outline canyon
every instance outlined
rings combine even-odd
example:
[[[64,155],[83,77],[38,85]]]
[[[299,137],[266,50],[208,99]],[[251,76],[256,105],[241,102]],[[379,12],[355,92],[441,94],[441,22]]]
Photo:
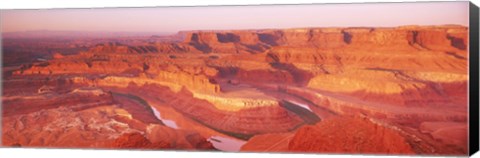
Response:
[[[4,60],[16,59],[3,66],[2,95],[2,145],[13,147],[98,148],[105,149],[182,150],[211,150],[253,152],[276,152],[429,155],[465,155],[468,151],[468,59],[468,27],[454,25],[404,26],[386,28],[357,27],[341,28],[304,28],[245,30],[183,31],[171,36],[133,38],[123,37],[119,40],[103,39],[80,46],[72,47],[65,52],[61,49],[38,56],[31,56],[31,50],[41,46],[29,47],[31,40],[5,39],[7,47]],[[75,42],[84,43],[81,38]],[[25,50],[30,53],[21,54]]]

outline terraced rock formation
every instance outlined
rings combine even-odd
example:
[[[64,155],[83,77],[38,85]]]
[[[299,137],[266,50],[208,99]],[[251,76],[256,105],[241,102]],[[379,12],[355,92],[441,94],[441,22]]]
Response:
[[[245,151],[343,152],[385,154],[439,154],[458,155],[467,153],[467,114],[468,54],[466,48],[468,43],[466,26],[406,26],[390,28],[314,28],[202,31],[183,31],[184,40],[176,42],[133,42],[129,44],[111,41],[96,45],[72,55],[55,54],[50,60],[32,62],[18,67],[4,67],[2,104],[3,120],[2,140],[6,146],[35,146],[113,148],[171,149]]]

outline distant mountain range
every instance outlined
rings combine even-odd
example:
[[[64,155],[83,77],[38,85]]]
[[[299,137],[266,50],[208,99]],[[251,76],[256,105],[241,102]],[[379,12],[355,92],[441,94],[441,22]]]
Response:
[[[174,34],[175,33],[157,32],[114,32],[92,31],[62,31],[42,30],[37,30],[33,31],[10,32],[2,32],[1,36],[3,37],[1,38],[101,38],[124,37],[146,37],[150,36],[155,37],[162,36],[166,36]]]

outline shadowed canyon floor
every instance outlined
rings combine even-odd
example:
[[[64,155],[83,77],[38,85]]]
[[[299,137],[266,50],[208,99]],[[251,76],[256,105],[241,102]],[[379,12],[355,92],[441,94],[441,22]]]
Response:
[[[467,61],[468,27],[446,25],[442,26],[406,26],[391,28],[316,28],[204,31],[186,31],[174,36],[175,40],[154,41],[148,37],[132,38],[129,43],[103,39],[98,44],[85,46],[65,53],[59,52],[28,58],[28,54],[21,54],[22,50],[28,50],[29,40],[16,39],[12,42],[7,38],[5,56],[12,58],[16,55],[21,56],[3,66],[2,123],[2,146],[51,147],[192,150],[256,151],[387,154],[424,154],[461,155],[467,153],[467,101],[468,65]],[[46,40],[44,46],[54,45]]]

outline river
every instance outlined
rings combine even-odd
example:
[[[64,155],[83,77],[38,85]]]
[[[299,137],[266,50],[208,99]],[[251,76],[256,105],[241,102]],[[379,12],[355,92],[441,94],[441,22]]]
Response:
[[[233,138],[229,138],[220,136],[213,136],[207,139],[216,149],[223,151],[236,152],[240,151],[241,147],[247,142],[245,141]]]
[[[177,129],[179,128],[175,121],[166,119],[164,119],[161,117],[161,113],[155,108],[152,106],[150,106],[155,115],[157,119],[161,120],[167,127],[171,127],[172,128]]]

